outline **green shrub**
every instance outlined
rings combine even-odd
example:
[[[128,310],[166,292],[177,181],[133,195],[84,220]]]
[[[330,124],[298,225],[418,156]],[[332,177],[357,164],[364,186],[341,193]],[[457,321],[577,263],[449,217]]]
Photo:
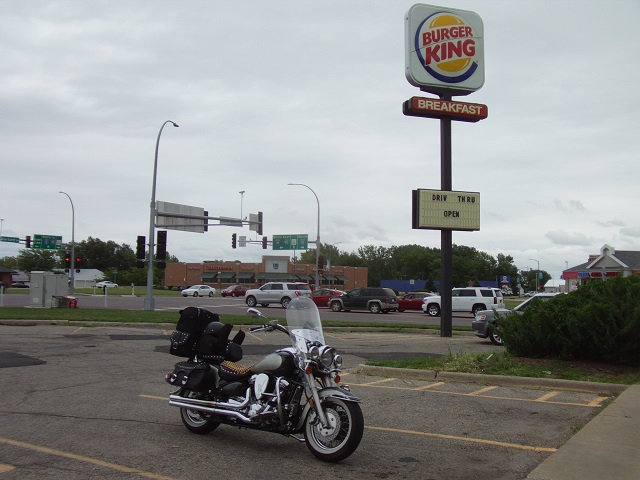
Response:
[[[537,358],[582,359],[598,360],[635,365],[640,365],[640,276],[632,276],[627,278],[617,277],[602,281],[593,281],[566,295],[559,295],[545,302],[537,302],[526,309],[522,315],[512,313],[500,319],[497,329],[504,340],[508,352],[514,355]]]

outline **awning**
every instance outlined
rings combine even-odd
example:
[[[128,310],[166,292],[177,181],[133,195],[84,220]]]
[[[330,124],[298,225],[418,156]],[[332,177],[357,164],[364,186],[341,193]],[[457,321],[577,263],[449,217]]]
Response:
[[[231,279],[235,277],[235,272],[219,272],[217,278],[220,279]]]
[[[255,275],[255,273],[251,272],[241,272],[236,275],[236,278],[241,279],[249,279],[254,277]]]
[[[337,280],[346,281],[347,279],[347,277],[343,275],[335,275],[335,277]]]
[[[215,280],[217,276],[217,273],[215,272],[206,272],[198,276],[203,280]]]
[[[311,279],[315,278],[314,277],[313,275],[305,274],[295,274],[296,278],[302,281],[307,282]]]
[[[327,281],[336,281],[337,279],[336,277],[331,275],[325,274],[321,276]]]

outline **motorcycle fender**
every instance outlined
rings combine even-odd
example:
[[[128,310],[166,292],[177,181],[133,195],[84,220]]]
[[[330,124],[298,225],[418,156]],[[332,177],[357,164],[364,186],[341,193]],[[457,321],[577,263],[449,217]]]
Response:
[[[350,392],[342,389],[333,387],[329,387],[321,390],[318,393],[321,401],[327,398],[334,398],[339,399],[343,401],[350,402],[359,403],[361,402],[360,398],[354,395]],[[297,424],[297,429],[301,429],[303,426],[312,407],[310,402],[307,402],[305,406],[298,425]]]

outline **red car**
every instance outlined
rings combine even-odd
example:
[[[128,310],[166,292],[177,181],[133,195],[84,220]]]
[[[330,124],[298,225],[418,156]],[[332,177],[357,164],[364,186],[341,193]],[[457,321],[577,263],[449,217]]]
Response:
[[[227,287],[221,291],[222,298],[223,297],[229,296],[236,297],[244,297],[245,292],[247,291],[247,287],[239,285],[232,285],[228,287]]]
[[[322,307],[327,308],[329,300],[332,297],[341,296],[346,292],[342,291],[333,289],[322,288],[318,290],[311,293],[311,299],[318,307]]]
[[[413,310],[422,311],[423,300],[426,296],[430,296],[430,294],[423,292],[412,292],[398,298],[398,311],[402,312],[406,310]]]

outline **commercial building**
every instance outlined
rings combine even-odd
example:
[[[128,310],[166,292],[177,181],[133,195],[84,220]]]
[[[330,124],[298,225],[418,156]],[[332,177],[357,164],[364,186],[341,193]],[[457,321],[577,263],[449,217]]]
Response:
[[[565,281],[566,291],[572,291],[590,281],[599,280],[601,281],[609,277],[620,276],[626,277],[632,275],[636,275],[640,274],[640,251],[618,250],[609,245],[604,245],[601,249],[599,254],[590,255],[588,261],[584,263],[570,268],[564,271],[562,277]]]
[[[271,281],[291,281],[315,284],[315,265],[311,264],[294,263],[289,256],[263,256],[261,263],[223,262],[181,263],[167,263],[164,278],[164,287],[179,288],[197,284],[204,284],[221,289],[234,284],[244,285],[254,288]],[[321,287],[334,288],[342,290],[347,290],[368,286],[368,268],[362,267],[335,266],[331,265],[323,269],[319,279]]]

